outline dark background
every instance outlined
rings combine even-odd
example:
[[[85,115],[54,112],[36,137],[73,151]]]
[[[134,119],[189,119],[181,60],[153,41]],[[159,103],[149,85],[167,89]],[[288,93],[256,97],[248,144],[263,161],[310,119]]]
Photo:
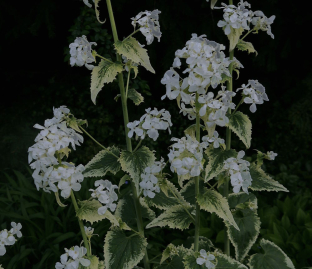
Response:
[[[9,258],[1,257],[0,262],[8,267],[33,265],[37,268],[48,268],[69,244],[78,244],[65,220],[72,209],[58,209],[51,194],[31,193],[31,185],[25,188],[23,181],[32,182],[27,162],[27,150],[34,142],[37,131],[31,127],[36,123],[43,124],[44,120],[52,117],[52,108],[66,105],[77,118],[87,119],[89,124],[88,131],[105,146],[115,144],[124,147],[123,121],[120,101],[113,101],[119,90],[116,83],[109,84],[98,94],[96,107],[90,99],[90,71],[83,67],[70,67],[68,46],[77,36],[86,35],[89,41],[98,42],[97,52],[104,56],[114,58],[110,25],[104,0],[100,3],[101,19],[107,19],[106,24],[100,25],[94,17],[94,10],[85,6],[82,1],[70,0],[61,2],[50,0],[17,2],[0,1],[0,24],[2,36],[0,46],[2,62],[1,69],[2,94],[0,110],[0,137],[1,229],[7,227],[11,220],[20,221],[32,236],[28,238],[26,230],[24,239],[10,250],[6,256],[16,257],[14,262]],[[312,266],[311,255],[312,251],[311,186],[312,95],[311,91],[312,81],[311,57],[309,37],[311,21],[310,10],[296,1],[269,0],[265,1],[251,1],[252,10],[261,10],[268,16],[277,15],[272,28],[274,40],[264,32],[248,36],[246,40],[253,43],[258,55],[238,51],[235,55],[246,68],[241,69],[239,79],[234,81],[234,89],[250,79],[258,79],[266,88],[270,101],[258,106],[257,113],[250,113],[247,105],[243,106],[242,111],[248,114],[253,123],[252,146],[246,153],[250,158],[255,159],[255,149],[265,152],[270,150],[279,153],[275,161],[265,163],[264,169],[291,191],[287,194],[261,193],[258,197],[264,209],[259,211],[262,223],[262,236],[276,243],[291,257],[297,268]],[[180,114],[175,101],[160,100],[166,89],[159,81],[172,64],[175,51],[184,47],[186,41],[190,39],[192,33],[206,34],[208,39],[224,44],[228,47],[228,39],[216,25],[223,13],[219,10],[210,11],[210,5],[203,0],[138,1],[113,0],[112,3],[120,39],[129,35],[133,29],[130,18],[141,11],[160,9],[161,41],[147,46],[152,66],[156,71],[155,76],[140,66],[138,78],[130,82],[146,99],[138,108],[129,102],[130,121],[138,119],[148,107],[166,108],[172,114],[173,128],[173,137],[180,137],[190,122]],[[101,149],[86,137],[86,143],[70,156],[74,162],[85,164]],[[148,139],[144,140],[145,145],[157,150],[157,156],[166,157],[170,136],[162,132],[157,142]],[[36,223],[40,226],[44,221],[51,225],[47,216],[52,214],[47,206],[47,201],[53,203],[55,215],[60,221],[52,227],[42,229],[40,237],[32,228]],[[216,228],[204,235],[222,240],[222,233]],[[244,149],[243,144],[233,135],[233,148]],[[139,33],[135,35],[141,44],[146,44],[144,37]],[[62,240],[56,241],[60,234],[69,234]],[[27,202],[31,205],[23,210],[20,205]],[[48,253],[45,262],[39,263],[44,254]],[[17,251],[25,247],[24,256]],[[52,241],[48,236],[57,233]],[[24,219],[18,219],[20,210]],[[46,252],[48,241],[51,251]],[[33,205],[37,194],[37,207]],[[172,233],[172,239],[180,235]],[[80,231],[75,223],[76,232]],[[169,238],[163,245],[170,243]]]

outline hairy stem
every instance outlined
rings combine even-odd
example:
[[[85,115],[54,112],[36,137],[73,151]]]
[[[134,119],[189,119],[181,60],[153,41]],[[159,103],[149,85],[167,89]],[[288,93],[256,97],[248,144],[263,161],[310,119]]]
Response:
[[[122,73],[118,73],[118,81],[120,90],[122,106],[124,122],[125,133],[127,149],[128,151],[132,152],[132,147],[131,140],[128,136],[129,129],[127,125],[129,121],[127,106],[127,100]],[[132,190],[135,207],[136,211],[137,219],[137,223],[138,229],[140,234],[144,237],[144,230],[141,209],[139,199],[135,185],[132,182]],[[112,8],[110,0],[106,0],[112,30],[113,34],[114,41],[115,43],[119,41],[115,22]],[[145,248],[145,255],[143,259],[144,263],[144,269],[150,269],[148,256]],[[121,55],[117,53],[117,61],[121,62]]]
[[[200,207],[196,199],[196,207],[195,226],[195,234],[194,247],[194,251],[198,251],[199,243],[199,239],[200,219]],[[198,98],[199,96],[197,92],[196,94],[196,100],[195,104],[196,110],[196,138],[199,143],[200,141],[200,126],[199,107]],[[195,177],[195,196],[197,199],[197,197],[199,193],[199,180],[200,176],[196,176],[198,177]]]
[[[87,249],[87,256],[90,256],[91,254],[89,245],[88,241],[84,228],[84,226],[81,220],[77,217],[83,239],[85,248]],[[76,198],[75,197],[73,191],[71,191],[71,198],[74,206],[75,212],[77,212],[79,208],[77,204]]]

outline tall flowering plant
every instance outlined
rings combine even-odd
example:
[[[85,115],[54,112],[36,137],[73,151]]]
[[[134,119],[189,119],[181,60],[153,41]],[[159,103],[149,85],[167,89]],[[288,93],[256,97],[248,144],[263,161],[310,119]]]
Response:
[[[169,112],[163,108],[147,108],[141,118],[129,121],[127,103],[129,99],[137,105],[142,104],[144,97],[137,91],[128,87],[132,72],[136,76],[141,66],[154,74],[146,49],[133,36],[139,32],[145,36],[147,45],[161,38],[159,19],[161,12],[157,10],[141,12],[131,19],[134,31],[127,37],[119,41],[110,0],[106,0],[114,41],[116,59],[107,59],[97,53],[93,47],[96,43],[88,41],[86,36],[78,37],[69,45],[71,57],[69,62],[73,66],[84,66],[91,71],[91,99],[96,105],[96,99],[103,87],[117,78],[124,121],[126,149],[122,150],[116,146],[104,147],[85,130],[86,120],[76,119],[65,105],[53,110],[54,117],[45,121],[43,127],[37,123],[34,127],[40,130],[33,146],[29,148],[29,160],[36,188],[55,193],[57,204],[64,207],[63,199],[71,198],[82,234],[84,246],[75,246],[68,248],[55,265],[56,269],[96,268],[119,269],[146,268],[248,268],[252,269],[283,268],[294,268],[292,262],[282,250],[270,241],[261,238],[260,242],[263,252],[248,256],[248,252],[259,237],[260,229],[260,220],[257,214],[257,199],[253,191],[289,191],[260,168],[264,159],[274,160],[277,154],[272,151],[265,153],[258,151],[257,160],[251,163],[245,159],[245,152],[231,149],[231,134],[235,134],[248,149],[251,145],[251,121],[247,115],[238,110],[241,105],[247,104],[251,113],[256,113],[258,106],[269,100],[264,86],[257,79],[251,79],[234,89],[233,82],[233,71],[239,72],[244,66],[233,54],[236,49],[256,54],[253,44],[244,40],[251,33],[265,31],[274,39],[271,29],[275,16],[268,18],[260,11],[252,11],[250,4],[241,0],[235,6],[232,0],[228,4],[222,3],[220,7],[215,6],[217,1],[212,0],[211,7],[223,11],[223,19],[217,23],[229,40],[229,46],[207,39],[205,35],[193,34],[183,47],[175,52],[172,66],[164,75],[161,82],[165,87],[162,99],[176,100],[179,111],[192,122],[181,137],[171,139],[172,143],[167,157],[156,161],[155,152],[141,144],[146,139],[157,140],[163,131],[171,133],[170,128],[173,124]],[[145,230],[155,227],[166,227],[183,230],[188,229],[192,225],[196,226],[192,246],[169,244],[160,256],[152,257],[147,248],[148,242],[145,236]],[[200,236],[201,211],[214,213],[224,221],[225,227],[224,251],[217,249],[209,238]],[[70,152],[83,142],[83,133],[103,148],[87,165],[70,163]],[[91,240],[94,228],[85,226],[84,222],[94,223],[107,218],[112,224],[104,239],[104,260],[100,261],[96,254],[92,252]],[[79,191],[85,178],[97,178],[87,200],[76,202],[75,192]],[[179,186],[174,185],[163,171],[167,164],[172,172],[177,174]],[[117,192],[126,181],[130,182],[131,192],[121,198]],[[109,181],[109,173],[114,174],[124,171],[118,186]],[[83,0],[88,7],[94,6],[97,18],[100,24],[98,5],[100,0],[93,0],[93,4]],[[160,209],[162,213],[156,217],[154,208]],[[235,255],[230,253],[230,243],[234,246]],[[221,128],[225,128],[226,137],[221,137]],[[148,220],[148,224],[144,226],[143,219]],[[125,83],[123,71],[128,79]],[[136,147],[131,146],[135,140]]]

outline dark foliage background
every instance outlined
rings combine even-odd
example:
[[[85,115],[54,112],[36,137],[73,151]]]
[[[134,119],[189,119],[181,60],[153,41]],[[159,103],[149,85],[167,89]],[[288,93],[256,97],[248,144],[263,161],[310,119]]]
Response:
[[[114,58],[109,20],[102,26],[94,19],[94,10],[85,6],[81,0],[56,1],[50,0],[16,2],[0,1],[0,24],[2,36],[0,50],[3,61],[1,68],[2,95],[0,110],[0,229],[7,227],[11,221],[22,221],[24,237],[18,244],[8,250],[6,256],[0,258],[0,264],[7,268],[52,268],[65,248],[79,243],[75,234],[80,232],[76,220],[70,221],[74,208],[58,208],[52,195],[36,191],[27,164],[27,148],[33,144],[37,131],[31,127],[36,123],[42,124],[46,118],[52,118],[52,107],[67,105],[78,118],[87,119],[89,124],[88,131],[107,147],[112,144],[125,145],[120,101],[116,103],[114,99],[119,90],[115,83],[108,85],[98,94],[96,107],[91,101],[89,92],[90,72],[85,68],[71,67],[68,62],[68,45],[78,36],[87,35],[89,41],[96,41],[98,53]],[[245,67],[241,70],[239,80],[234,82],[234,87],[246,83],[248,79],[258,79],[266,88],[270,101],[260,106],[255,114],[249,113],[247,105],[243,110],[250,115],[253,125],[252,149],[247,150],[248,155],[255,159],[255,149],[265,152],[271,150],[278,153],[276,160],[266,164],[265,169],[291,191],[287,194],[263,193],[257,195],[263,208],[259,213],[262,223],[261,236],[270,239],[278,245],[291,257],[297,268],[312,266],[311,254],[312,250],[311,187],[312,155],[311,151],[312,131],[311,119],[312,111],[312,80],[311,55],[307,38],[310,32],[311,18],[309,9],[295,1],[268,0],[264,1],[251,1],[252,10],[261,10],[268,16],[277,15],[272,30],[275,35],[274,41],[265,33],[248,37],[258,52],[258,57],[240,51],[235,55]],[[206,34],[207,38],[228,45],[228,39],[216,25],[223,13],[219,10],[211,11],[205,0],[182,0],[139,0],[135,1],[113,0],[112,3],[120,39],[132,32],[131,18],[141,11],[157,9],[161,10],[160,20],[162,35],[161,42],[146,46],[156,74],[147,73],[142,67],[137,79],[131,85],[143,94],[145,101],[139,108],[129,103],[130,121],[138,118],[149,107],[165,108],[171,112],[173,121],[172,136],[179,137],[183,135],[183,130],[189,125],[189,121],[178,113],[177,103],[167,100],[161,101],[160,97],[166,92],[160,81],[173,62],[175,50],[182,48],[192,33]],[[152,253],[160,251],[175,238],[177,243],[194,232],[164,231],[147,234],[155,244],[149,248]],[[70,156],[73,162],[85,164],[101,149],[86,137],[86,143]],[[223,235],[217,219],[212,214],[201,233],[216,241],[222,248]],[[166,155],[170,136],[162,133],[157,143],[147,139],[144,143],[157,151],[158,157]],[[102,254],[102,239],[108,226],[106,222],[96,225],[96,233],[100,234],[94,246]],[[108,19],[105,1],[101,1],[100,6],[102,20]],[[85,198],[92,182],[88,180],[79,197]],[[233,136],[233,148],[243,149],[241,142]],[[138,41],[145,43],[143,36],[137,34]],[[159,233],[169,235],[164,239],[160,239]],[[118,184],[118,176],[111,179]]]

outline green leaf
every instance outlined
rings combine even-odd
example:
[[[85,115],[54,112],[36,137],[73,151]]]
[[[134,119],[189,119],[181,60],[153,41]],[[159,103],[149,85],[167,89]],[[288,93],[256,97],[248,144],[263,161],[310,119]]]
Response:
[[[276,192],[280,191],[289,192],[285,187],[278,182],[274,180],[268,175],[259,167],[258,168],[255,164],[251,164],[249,169],[252,180],[252,185],[251,183],[250,189],[254,190],[255,191],[276,191]]]
[[[246,42],[242,40],[238,40],[240,41],[237,44],[237,49],[242,51],[246,51],[249,53],[247,54],[252,53],[256,53],[256,55],[258,54],[256,50],[254,48],[253,44],[250,42]]]
[[[215,255],[215,256],[217,260],[217,264],[215,268],[216,269],[247,269],[249,268],[235,260],[224,254],[218,253],[220,252],[216,252],[212,254]]]
[[[185,269],[201,269],[206,268],[205,265],[201,265],[197,264],[196,260],[200,255],[200,253],[198,252],[189,251],[189,253],[186,253],[188,254],[184,256],[184,263]],[[215,259],[209,261],[213,263],[216,264],[217,264],[217,260]],[[208,252],[207,255],[211,254],[214,255],[214,253],[206,251]]]
[[[92,71],[91,80],[91,98],[94,104],[96,104],[96,98],[98,94],[102,89],[105,83],[109,83],[111,82],[116,78],[117,74],[123,71],[123,65],[120,63],[113,63],[102,59],[98,66],[95,66]]]
[[[169,228],[182,229],[180,230],[187,229],[189,226],[193,221],[193,220],[189,214],[185,210],[186,208],[191,215],[195,209],[191,206],[187,205],[181,206],[183,205],[177,205],[168,209],[163,213],[147,225],[146,228],[150,228],[158,226],[159,227],[163,227],[168,226]]]
[[[95,7],[95,11],[97,19],[101,24],[104,24],[106,20],[106,18],[104,22],[100,21],[99,15],[100,13],[98,9],[99,7],[99,5],[98,5],[101,0],[96,0],[94,1]]]
[[[182,246],[177,246],[177,247],[172,244],[169,244],[165,250],[163,252],[159,267],[155,267],[160,269],[170,268],[174,269],[179,268],[183,268],[183,259],[187,254],[191,254],[193,252],[192,251]],[[170,258],[170,260],[167,259]]]
[[[247,194],[244,192],[240,192],[238,193],[233,193],[228,196],[228,201],[230,209],[235,209],[239,204],[248,203],[252,203],[257,209],[257,200],[256,196],[252,193]]]
[[[263,239],[260,242],[260,244],[263,250],[264,250],[264,254],[260,253],[255,254],[250,257],[249,263],[250,269],[295,269],[295,268],[289,257],[277,246],[273,243],[267,240]]]
[[[117,41],[114,45],[116,50],[118,54],[124,55],[127,59],[131,60],[134,62],[143,66],[149,71],[153,73],[155,73],[155,71],[151,65],[150,62],[147,52],[147,50],[141,47],[136,39],[132,37],[129,38],[123,41]]]
[[[105,176],[107,172],[111,172],[112,174],[116,174],[120,169],[121,167],[117,157],[115,156],[119,156],[120,152],[120,151],[117,147],[113,146],[114,147],[109,147],[105,150],[100,151],[97,155],[95,155],[91,161],[84,167],[86,168],[83,173],[84,177],[101,177]]]
[[[239,229],[233,218],[233,216],[230,210],[227,199],[225,198],[219,193],[218,192],[213,190],[209,190],[205,188],[205,189],[201,194],[200,192],[197,198],[197,201],[200,206],[200,208],[211,213],[213,212],[217,214],[218,216],[224,220],[229,222],[232,226],[233,225],[238,231]]]
[[[105,266],[110,269],[131,269],[137,265],[144,256],[147,243],[146,239],[138,234],[132,234],[131,236],[127,236],[123,231],[117,228],[113,228],[111,231],[107,232],[105,239],[104,250]]]
[[[236,157],[237,155],[236,151],[231,149],[232,150],[222,150],[221,148],[217,148],[209,147],[205,152],[207,155],[209,159],[208,163],[205,169],[205,182],[206,182],[217,176],[223,171],[224,163],[225,160],[231,157]]]
[[[118,220],[115,217],[109,210],[106,210],[105,214],[103,215],[99,215],[98,212],[98,208],[102,207],[102,205],[99,201],[95,200],[87,200],[83,201],[79,201],[78,203],[80,207],[77,211],[76,214],[79,219],[88,221],[92,224],[95,222],[97,222],[106,218],[107,219],[114,225],[119,226]]]
[[[127,174],[126,174],[120,179],[118,187],[118,192],[119,192],[122,185],[128,180],[130,180],[130,176]]]
[[[145,168],[152,165],[155,161],[155,157],[153,152],[149,150],[150,149],[145,146],[140,147],[137,151],[134,152],[124,151],[123,150],[120,156],[119,161],[123,170],[124,171],[129,173],[135,184],[137,191],[139,190],[139,185],[141,174],[142,173],[143,173]]]
[[[136,106],[137,105],[138,105],[144,101],[144,97],[134,89],[129,89],[128,94],[128,98],[132,100]]]
[[[180,192],[182,196],[183,196],[186,201],[192,205],[194,205],[196,204],[195,189],[195,179],[193,178],[182,188]],[[204,182],[203,180],[199,180],[199,190],[202,191],[204,190]]]
[[[247,149],[250,148],[251,140],[251,136],[252,126],[251,122],[248,117],[248,116],[238,111],[230,116],[228,126],[239,138],[245,145]]]
[[[99,267],[99,261],[98,257],[94,256],[89,257],[87,258],[89,259],[91,263],[89,267],[87,268],[90,269],[98,269]]]
[[[188,128],[184,130],[185,135],[189,135],[194,139],[196,140],[196,124],[194,124],[188,127]],[[203,130],[205,130],[205,127],[202,125],[200,125],[200,128]]]
[[[98,269],[105,269],[105,262],[104,261],[100,261],[98,267]]]
[[[234,50],[238,42],[240,37],[244,30],[241,26],[239,29],[235,29],[231,27],[231,31],[229,35],[227,35],[228,38],[230,42],[230,46],[229,51],[230,51]]]

